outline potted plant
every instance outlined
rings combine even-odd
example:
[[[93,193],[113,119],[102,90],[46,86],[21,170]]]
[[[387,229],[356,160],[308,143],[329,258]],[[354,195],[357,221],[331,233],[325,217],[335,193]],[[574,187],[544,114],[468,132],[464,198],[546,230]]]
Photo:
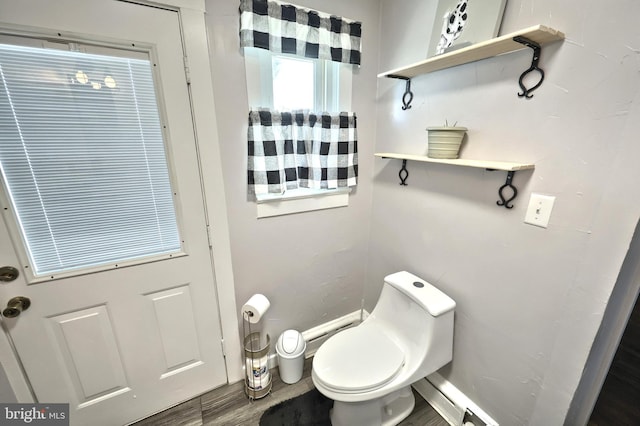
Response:
[[[447,121],[444,126],[438,127],[428,127],[428,147],[427,156],[431,158],[442,159],[453,159],[458,158],[460,147],[467,130],[465,127],[456,127],[457,121],[453,126],[449,126]]]

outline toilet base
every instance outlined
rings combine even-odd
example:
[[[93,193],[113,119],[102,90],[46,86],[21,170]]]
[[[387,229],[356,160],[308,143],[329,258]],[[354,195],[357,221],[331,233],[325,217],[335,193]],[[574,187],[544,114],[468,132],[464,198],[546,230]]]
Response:
[[[410,386],[406,386],[383,397],[369,401],[355,402],[348,402],[334,401],[334,405],[331,413],[331,420],[332,426],[395,426],[411,414],[415,405],[415,399]]]

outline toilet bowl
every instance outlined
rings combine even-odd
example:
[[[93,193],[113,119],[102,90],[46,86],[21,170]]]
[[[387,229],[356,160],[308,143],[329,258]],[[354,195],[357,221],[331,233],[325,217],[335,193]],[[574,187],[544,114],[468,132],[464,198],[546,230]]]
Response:
[[[453,325],[455,301],[430,284],[409,272],[404,271],[385,276],[382,292],[372,313],[358,326],[340,332],[328,339],[318,350],[313,358],[312,375],[313,383],[320,392],[335,402],[330,418],[333,426],[353,426],[396,425],[410,414],[415,403],[410,385],[437,370],[452,360]]]

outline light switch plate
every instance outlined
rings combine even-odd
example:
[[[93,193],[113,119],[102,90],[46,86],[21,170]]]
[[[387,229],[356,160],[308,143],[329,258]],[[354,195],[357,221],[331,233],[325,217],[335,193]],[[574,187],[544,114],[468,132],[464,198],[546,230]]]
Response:
[[[547,228],[555,200],[555,196],[550,196],[532,193],[525,217],[523,222],[533,225],[545,228]]]

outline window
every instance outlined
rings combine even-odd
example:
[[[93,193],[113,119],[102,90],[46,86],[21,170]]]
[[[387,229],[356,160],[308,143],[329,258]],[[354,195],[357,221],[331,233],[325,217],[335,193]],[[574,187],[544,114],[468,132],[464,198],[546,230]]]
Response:
[[[318,110],[322,108],[315,101],[321,99],[320,92],[316,86],[316,61],[308,59],[294,58],[276,55],[272,56],[272,73],[273,107],[277,110],[292,110],[299,109]]]
[[[355,113],[350,111],[351,87],[351,68],[361,64],[362,23],[344,17],[270,0],[241,0],[239,43],[244,48],[250,111],[247,138],[247,180],[248,192],[255,195],[259,203],[278,194],[280,200],[294,192],[310,194],[304,188],[320,189],[321,195],[343,193],[347,205],[349,188],[356,186],[358,177],[357,122]],[[315,110],[276,110],[275,104],[313,105]],[[296,76],[289,83],[293,88],[281,93],[279,81],[286,81],[288,72]],[[277,59],[285,54],[294,55],[299,61]],[[267,53],[253,52],[252,48],[265,49]],[[347,65],[330,65],[323,60]],[[306,86],[311,79],[314,87]]]
[[[249,104],[251,108],[270,108],[282,111],[296,110],[300,109],[314,111],[336,113],[351,110],[352,65],[327,60],[303,58],[292,55],[276,54],[263,49],[253,48],[244,48]],[[266,217],[329,208],[347,206],[350,189],[346,188],[336,189],[316,189],[298,188],[279,194],[256,195],[257,202],[258,217]]]
[[[151,64],[146,53],[111,50],[115,54],[100,54],[0,44],[0,168],[4,189],[20,229],[33,274],[38,277],[121,263],[135,259],[168,257],[182,250],[178,229]]]
[[[254,108],[272,108],[278,110],[308,109],[318,112],[331,112],[336,113],[351,110],[351,96],[352,66],[326,60],[302,58],[293,55],[275,54],[263,49],[253,48],[244,48],[249,102],[249,107]]]

